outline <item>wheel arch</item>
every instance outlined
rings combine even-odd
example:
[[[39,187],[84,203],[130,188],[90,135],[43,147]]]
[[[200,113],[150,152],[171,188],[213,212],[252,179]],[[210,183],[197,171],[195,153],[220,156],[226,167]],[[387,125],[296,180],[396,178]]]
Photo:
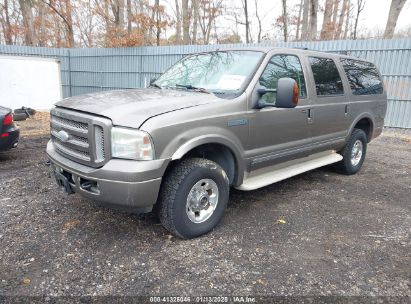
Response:
[[[351,125],[350,130],[348,137],[353,132],[354,128],[357,128],[362,130],[366,133],[367,137],[367,142],[370,142],[373,137],[373,135],[375,124],[373,119],[371,115],[367,113],[365,114],[360,116],[355,119]]]
[[[241,184],[244,177],[244,165],[240,151],[236,144],[225,138],[220,136],[215,136],[211,137],[198,137],[187,142],[177,149],[172,156],[169,166],[171,166],[176,162],[189,157],[203,157],[218,163],[226,172],[230,182],[230,184],[235,186]]]

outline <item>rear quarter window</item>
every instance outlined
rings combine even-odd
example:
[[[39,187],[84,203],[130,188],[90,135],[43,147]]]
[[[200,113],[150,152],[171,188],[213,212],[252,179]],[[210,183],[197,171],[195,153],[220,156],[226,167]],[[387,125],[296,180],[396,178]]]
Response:
[[[335,63],[332,59],[328,58],[309,57],[309,61],[314,78],[317,96],[321,96],[340,95],[344,94],[342,81],[339,73]]]
[[[383,84],[376,67],[372,63],[356,60],[341,58],[341,62],[349,82],[353,95],[364,95],[383,94]]]

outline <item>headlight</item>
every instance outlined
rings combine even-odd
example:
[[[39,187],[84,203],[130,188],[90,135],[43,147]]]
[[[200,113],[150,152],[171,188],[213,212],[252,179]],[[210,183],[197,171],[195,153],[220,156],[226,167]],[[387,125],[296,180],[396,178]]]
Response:
[[[154,151],[151,139],[147,133],[142,131],[125,128],[113,127],[111,130],[111,152],[113,157],[126,159],[143,160],[150,160],[154,159]]]

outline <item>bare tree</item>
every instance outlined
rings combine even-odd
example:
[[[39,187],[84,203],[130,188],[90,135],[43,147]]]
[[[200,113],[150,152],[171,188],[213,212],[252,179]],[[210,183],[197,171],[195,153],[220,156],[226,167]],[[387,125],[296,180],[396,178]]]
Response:
[[[28,45],[34,45],[35,43],[35,37],[33,21],[33,14],[32,10],[33,2],[32,0],[19,0],[20,9],[22,14],[23,23],[24,29],[24,36],[25,44]]]
[[[131,35],[132,31],[132,21],[133,17],[132,10],[131,0],[127,0],[127,4],[126,2],[127,8],[127,31],[128,35]]]
[[[303,6],[303,1],[305,0],[300,0],[299,10],[298,15],[296,27],[296,35],[295,39],[298,40],[300,39],[300,32],[301,22]]]
[[[387,21],[386,26],[383,37],[386,38],[390,39],[393,37],[398,18],[407,0],[392,0],[391,3]]]
[[[197,35],[199,18],[199,10],[200,0],[192,0],[193,10],[193,17],[192,34],[191,44],[196,44],[197,39]]]
[[[175,0],[175,4],[176,18],[176,43],[181,43],[181,24],[182,26],[181,17],[181,13],[180,9],[179,0]]]
[[[343,3],[338,20],[338,23],[335,31],[335,35],[334,38],[336,39],[340,39],[344,22],[344,18],[345,18],[347,14],[347,10],[349,10],[349,0],[343,0]]]
[[[330,29],[332,34],[334,30],[335,30],[337,22],[338,12],[339,6],[341,1],[339,0],[334,0],[332,10],[332,17]],[[330,36],[334,36],[333,34]]]
[[[357,39],[357,35],[358,23],[360,14],[363,10],[364,9],[366,0],[357,0],[356,13],[354,26],[353,33],[353,39],[355,40]]]
[[[64,6],[59,8],[50,0],[48,1],[44,0],[40,0],[52,9],[61,19],[65,25],[66,26],[67,38],[67,47],[71,48],[75,46],[74,35],[74,31],[72,19],[72,6],[70,0],[65,0],[64,2]]]
[[[317,18],[318,4],[318,0],[311,0],[310,3],[310,22],[309,24],[310,34],[309,38],[312,40],[315,40],[317,36]]]
[[[248,0],[242,0],[243,7],[244,11],[245,19],[246,39],[246,43],[249,43],[250,41],[250,31],[249,24],[248,7]]]
[[[3,29],[4,36],[6,44],[13,44],[12,25],[11,26],[10,15],[9,0],[4,0],[4,3],[2,9],[2,13],[0,21],[2,25]],[[3,15],[4,13],[4,17]]]
[[[352,9],[351,6],[351,2],[352,1],[348,0],[348,6],[346,12],[345,26],[344,30],[343,39],[347,39],[348,35],[348,33],[350,25],[351,17],[352,17],[351,13]]]
[[[112,0],[111,5],[112,12],[114,16],[114,19],[115,33],[117,37],[121,37],[123,35],[124,25],[124,0]]]
[[[261,19],[258,12],[258,1],[256,0],[254,0],[255,4],[255,14],[257,19],[258,25],[258,33],[257,40],[259,44],[261,41],[262,25]],[[282,0],[284,1],[286,0]]]
[[[190,42],[190,26],[191,22],[192,6],[190,8],[189,4],[189,0],[182,0],[182,19],[183,39],[183,44],[189,44]]]
[[[221,12],[222,4],[222,0],[201,0],[199,8],[199,23],[201,31],[203,35],[203,43],[208,45],[210,38],[211,32],[213,28],[213,24],[215,25],[215,20]],[[214,29],[217,27],[214,25]]]
[[[321,31],[320,38],[323,40],[327,40],[331,38],[332,28],[331,19],[333,12],[333,8],[334,0],[326,0],[325,4],[324,13],[324,17]]]
[[[284,41],[287,42],[288,40],[288,22],[287,5],[286,0],[282,0],[282,4],[283,20],[283,31]]]
[[[301,34],[301,39],[305,41],[309,39],[309,18],[310,4],[310,0],[304,0],[303,11],[302,27]]]

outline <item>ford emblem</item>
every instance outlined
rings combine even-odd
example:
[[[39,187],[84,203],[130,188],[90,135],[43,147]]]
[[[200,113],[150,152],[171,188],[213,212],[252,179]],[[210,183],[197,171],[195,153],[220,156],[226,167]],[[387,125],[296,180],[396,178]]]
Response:
[[[66,142],[69,140],[69,135],[66,131],[62,130],[60,130],[57,134],[57,136],[61,141]]]

